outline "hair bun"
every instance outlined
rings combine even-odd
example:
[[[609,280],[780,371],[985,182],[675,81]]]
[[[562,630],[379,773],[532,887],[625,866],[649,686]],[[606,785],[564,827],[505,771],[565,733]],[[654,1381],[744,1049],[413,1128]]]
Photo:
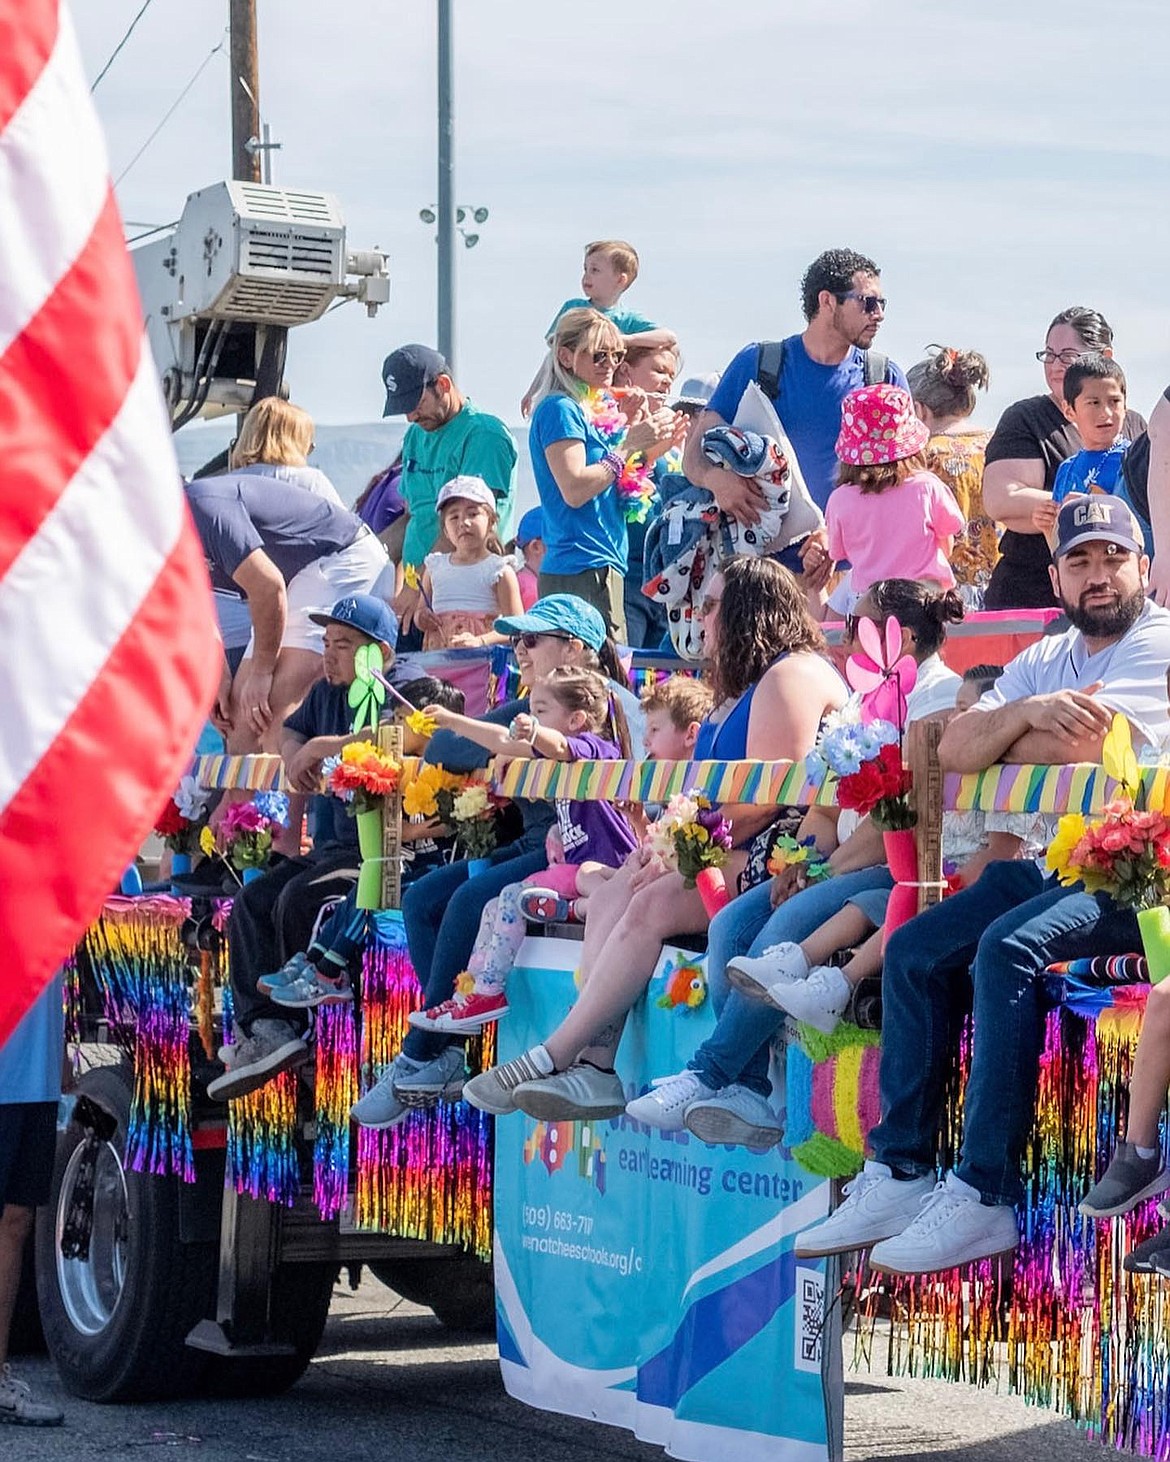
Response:
[[[990,382],[990,371],[986,359],[979,352],[932,344],[926,349],[936,352],[931,362],[933,369],[940,379],[955,391],[986,389]]]

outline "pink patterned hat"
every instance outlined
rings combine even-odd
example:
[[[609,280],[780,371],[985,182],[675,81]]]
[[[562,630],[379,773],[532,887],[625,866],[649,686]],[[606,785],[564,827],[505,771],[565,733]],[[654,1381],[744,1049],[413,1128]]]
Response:
[[[854,389],[842,401],[842,423],[836,446],[836,455],[842,463],[864,466],[890,463],[921,452],[930,438],[930,429],[915,415],[911,394],[902,388],[886,384],[879,384]]]

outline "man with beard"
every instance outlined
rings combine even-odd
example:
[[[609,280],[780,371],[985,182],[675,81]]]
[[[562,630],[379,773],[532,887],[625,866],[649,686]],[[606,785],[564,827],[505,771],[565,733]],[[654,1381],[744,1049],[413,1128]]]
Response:
[[[1043,971],[1052,962],[1139,948],[1136,917],[1105,896],[1062,887],[1033,862],[991,863],[976,884],[920,915],[891,936],[884,959],[880,1123],[871,1135],[873,1155],[834,1214],[796,1237],[797,1256],[815,1256],[872,1247],[871,1266],[894,1273],[925,1273],[1012,1251],[1019,1241],[1014,1206],[1023,1196],[1018,1167],[1031,1126],[1047,1004]],[[1146,599],[1149,565],[1140,528],[1125,504],[1113,497],[1068,500],[1058,516],[1051,581],[1073,628],[1027,647],[973,708],[953,718],[938,750],[944,769],[968,773],[1001,761],[1031,763],[1100,762],[1103,738],[1116,711],[1128,717],[1136,744],[1157,744],[1170,728],[1165,675],[1170,658],[1170,613]],[[965,1096],[962,1152],[956,1169],[935,1186],[935,1153],[947,1073],[957,1054],[961,1017],[973,993],[974,1043]]]
[[[803,333],[790,336],[773,347],[780,364],[760,369],[766,348],[753,342],[736,354],[687,440],[683,470],[691,482],[710,490],[722,510],[743,523],[755,524],[766,504],[757,480],[708,463],[701,452],[702,435],[708,428],[733,424],[744,390],[757,379],[770,396],[791,444],[811,495],[822,511],[838,479],[835,446],[841,423],[840,406],[847,393],[863,385],[884,382],[907,387],[901,368],[870,350],[884,317],[887,302],[880,292],[880,271],[874,260],[846,248],[826,251],[807,268],[801,283],[802,306],[807,325]],[[763,379],[770,368],[775,382]]]

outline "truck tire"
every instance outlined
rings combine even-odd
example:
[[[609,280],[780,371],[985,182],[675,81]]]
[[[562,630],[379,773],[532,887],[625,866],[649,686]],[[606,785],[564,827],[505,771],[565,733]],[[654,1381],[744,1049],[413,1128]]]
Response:
[[[431,1308],[439,1322],[447,1329],[478,1333],[494,1332],[496,1313],[492,1266],[469,1254],[458,1254],[448,1258],[432,1258],[413,1260],[383,1260],[369,1263],[369,1268],[380,1281],[409,1301]]]
[[[113,1139],[100,1145],[94,1187],[92,1234],[88,1260],[63,1258],[59,1243],[86,1143],[98,1140],[73,1123],[59,1135],[50,1204],[38,1214],[36,1237],[37,1292],[46,1342],[66,1388],[75,1395],[100,1403],[172,1398],[192,1393],[208,1363],[206,1355],[183,1344],[189,1330],[212,1311],[217,1253],[215,1244],[179,1242],[179,1180],[125,1171],[121,1162],[132,1091],[132,1073],[126,1064],[96,1067],[82,1076],[77,1087],[118,1122]]]
[[[205,1379],[205,1389],[214,1396],[236,1398],[273,1396],[283,1393],[297,1382],[316,1353],[327,1318],[338,1270],[337,1264],[299,1264],[282,1264],[272,1277],[271,1326],[273,1338],[292,1344],[296,1353],[283,1356],[234,1358],[211,1355]]]

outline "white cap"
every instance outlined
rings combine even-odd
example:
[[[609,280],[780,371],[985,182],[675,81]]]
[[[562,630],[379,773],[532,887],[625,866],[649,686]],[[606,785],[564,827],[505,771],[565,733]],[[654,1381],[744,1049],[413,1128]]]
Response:
[[[489,508],[493,512],[497,512],[497,502],[494,494],[482,478],[472,475],[458,475],[444,484],[438,495],[436,506],[437,511],[441,512],[445,505],[453,501],[460,500],[469,501]]]

